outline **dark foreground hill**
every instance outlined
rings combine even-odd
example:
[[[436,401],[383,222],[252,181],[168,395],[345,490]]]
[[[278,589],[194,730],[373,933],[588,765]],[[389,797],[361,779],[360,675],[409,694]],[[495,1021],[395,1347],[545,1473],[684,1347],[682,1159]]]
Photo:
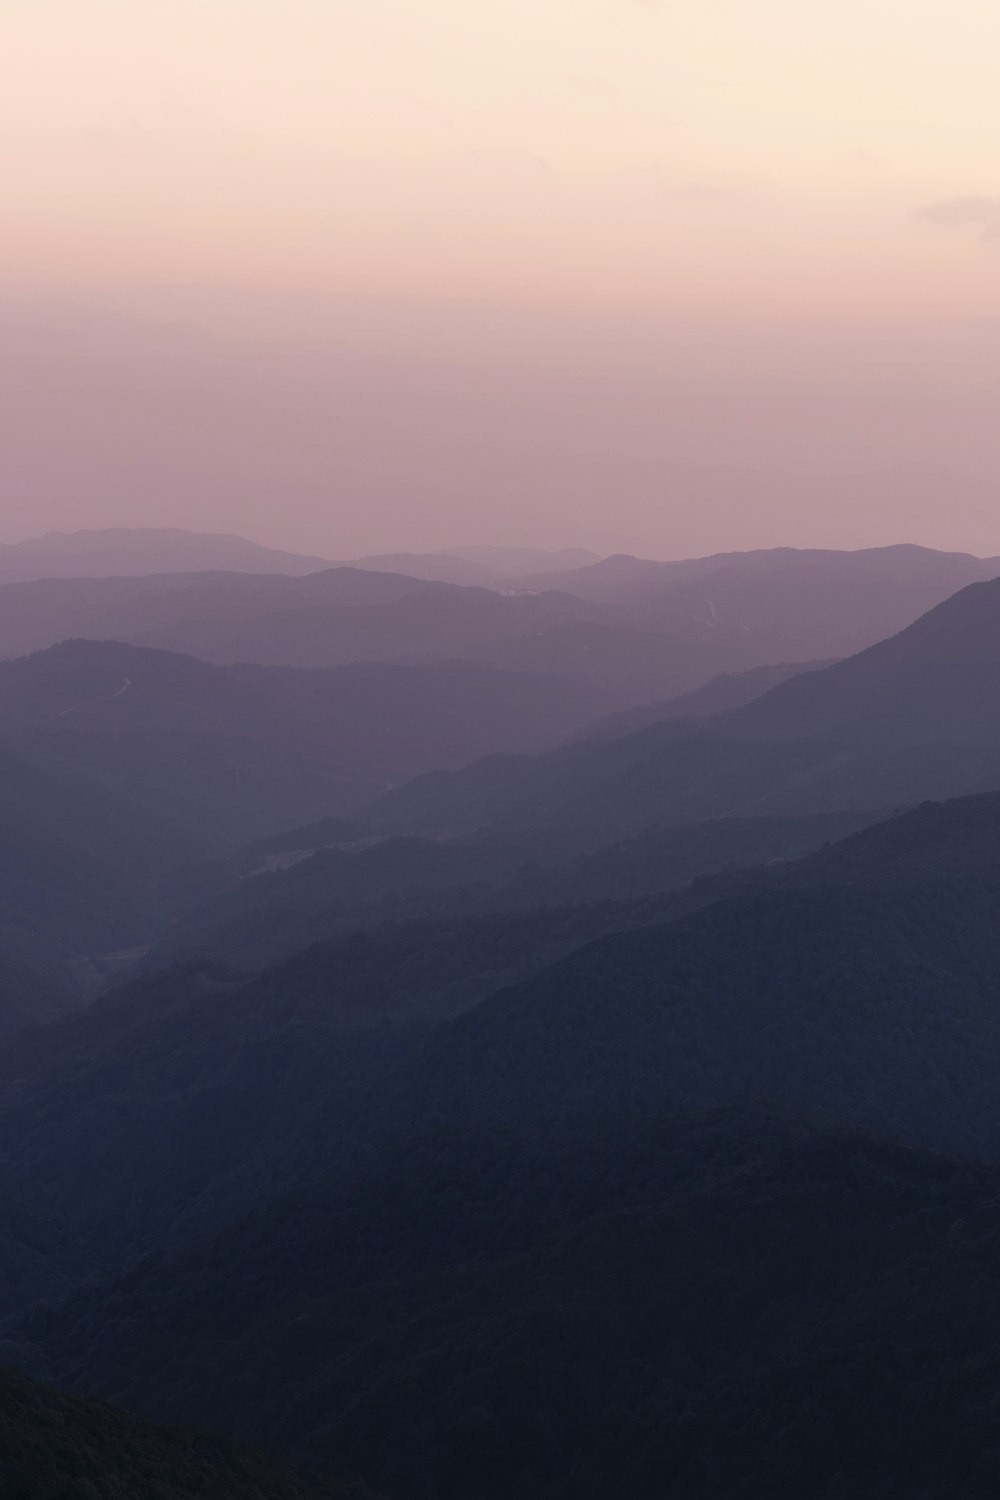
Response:
[[[188,1418],[195,1414],[311,1461],[335,1461],[401,1499],[596,1500],[624,1492],[638,1500],[815,1496],[820,1500],[991,1497],[1000,1477],[993,1351],[1000,1332],[1000,1219],[994,1178],[975,1168],[753,1111],[618,1130],[599,1127],[542,1142],[482,1132],[429,1132],[371,1162],[362,1177],[279,1200],[232,1231],[147,1262],[108,1292],[79,1299],[59,1311],[62,1379],[121,1394],[141,1409]]]
[[[169,1419],[206,1421],[407,1500],[530,1497],[540,1500],[729,1496],[989,1496],[998,1480],[992,1351],[1000,1335],[997,1077],[1000,1073],[1000,797],[918,809],[791,864],[721,876],[654,900],[418,923],[337,938],[248,983],[213,969],[179,971],[137,984],[0,1052],[0,1165],[12,1185],[7,1235],[17,1264],[40,1222],[52,1262],[31,1306],[6,1296],[8,1356],[39,1374]]]
[[[23,1039],[0,1056],[1,1165],[30,1182],[43,1180],[80,1239],[113,1254],[116,1243],[149,1245],[164,1226],[217,1218],[222,1206],[253,1203],[264,1185],[320,1173],[379,1139],[433,1117],[534,1132],[556,1121],[635,1110],[696,1109],[759,1101],[940,1149],[1000,1157],[994,1083],[1000,1067],[1000,1009],[994,1000],[1000,926],[1000,803],[992,798],[907,815],[795,863],[716,877],[671,894],[537,911],[444,917],[335,938],[251,982],[211,965],[138,981],[85,1012]]]
[[[797,674],[736,711],[706,722],[670,719],[617,739],[574,744],[539,758],[493,758],[448,775],[438,773],[389,795],[369,812],[376,824],[397,831],[467,831],[480,827],[505,838],[530,828],[566,829],[604,840],[658,821],[691,821],[732,816],[796,815],[852,809],[893,807],[1000,787],[1000,581],[971,585],[892,638],[821,670]]]
[[[143,1500],[353,1500],[363,1500],[362,1491],[280,1470],[231,1442],[213,1435],[160,1426],[95,1401],[73,1398],[45,1388],[10,1370],[0,1370],[0,1489],[11,1500]]]

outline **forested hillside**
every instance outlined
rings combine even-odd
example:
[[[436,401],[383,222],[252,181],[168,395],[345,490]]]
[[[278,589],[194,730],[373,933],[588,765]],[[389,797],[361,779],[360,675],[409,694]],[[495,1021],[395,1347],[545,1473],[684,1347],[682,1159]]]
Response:
[[[82,1495],[133,1500],[236,1500],[365,1500],[365,1493],[353,1486],[342,1486],[275,1467],[217,1436],[158,1426],[95,1401],[73,1399],[44,1388],[10,1371],[0,1371],[0,1478],[5,1494],[20,1500],[75,1500]]]
[[[84,1481],[96,1493],[279,1496],[373,1492],[393,1500],[564,1500],[800,1494],[885,1500],[994,1493],[1000,1461],[990,1422],[990,1351],[1000,1336],[1000,1298],[991,1269],[1000,1232],[1000,791],[912,806],[892,767],[940,764],[960,780],[973,754],[993,755],[993,585],[971,589],[897,638],[836,666],[789,673],[736,709],[599,723],[544,755],[503,755],[405,786],[356,813],[330,804],[323,777],[374,778],[392,755],[438,755],[417,732],[457,734],[428,682],[462,678],[455,719],[473,727],[466,670],[409,668],[361,667],[318,673],[210,663],[118,643],[74,643],[4,666],[0,733],[9,743],[0,888],[0,1187],[0,1349],[19,1375],[0,1391],[15,1480],[27,1495]],[[885,788],[886,801],[792,815],[679,816],[699,795],[754,806],[828,784],[836,763],[850,784]],[[250,804],[218,796],[211,757],[237,745],[255,770]],[[433,836],[385,836],[402,808]],[[145,1420],[217,1429],[219,1440],[147,1428]],[[335,1477],[313,1482],[283,1472],[283,1462]],[[231,1441],[263,1447],[267,1461],[246,1457]]]
[[[995,1486],[1000,1454],[990,1413],[993,1345],[1000,1325],[996,1183],[988,1173],[852,1135],[817,1132],[791,1121],[750,1112],[617,1131],[601,1127],[531,1144],[505,1134],[431,1133],[386,1156],[340,1187],[282,1198],[229,1233],[146,1263],[122,1284],[59,1308],[62,1379],[124,1394],[143,1408],[184,1417],[193,1413],[277,1447],[368,1475],[400,1499],[525,1494],[544,1500],[595,1500],[624,1485],[636,1497],[809,1493],[831,1500],[848,1492],[881,1500],[951,1491],[984,1500]],[[47,1321],[36,1316],[29,1330],[44,1341]]]
[[[237,882],[230,879],[193,904],[148,953],[146,967],[159,970],[175,962],[210,957],[249,972],[345,929],[391,919],[431,919],[446,913],[536,910],[539,906],[562,906],[656,895],[723,871],[793,859],[866,825],[874,815],[850,813],[799,819],[743,819],[651,830],[584,855],[574,855],[572,840],[536,838],[494,846],[411,838],[359,841],[359,847],[324,847],[289,866]]]

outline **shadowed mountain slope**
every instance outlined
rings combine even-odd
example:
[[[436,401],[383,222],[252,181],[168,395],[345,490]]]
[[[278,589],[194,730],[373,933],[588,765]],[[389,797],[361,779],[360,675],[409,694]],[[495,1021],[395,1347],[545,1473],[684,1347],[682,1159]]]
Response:
[[[424,923],[340,937],[251,982],[194,969],[143,982],[0,1052],[1,1166],[73,1231],[97,1278],[7,1318],[8,1348],[34,1370],[172,1419],[206,1420],[411,1500],[534,1493],[544,1500],[600,1500],[614,1474],[638,1497],[767,1494],[872,1495],[889,1500],[942,1487],[985,1500],[997,1475],[990,1351],[1000,1333],[996,1167],[946,1161],[927,1146],[1000,1161],[995,1082],[1000,1070],[1000,795],[917,809],[790,864],[714,880],[617,913],[618,930],[588,943],[609,907]]]
[[[739,709],[788,679],[804,672],[817,671],[830,664],[826,662],[773,663],[736,673],[723,673],[690,692],[671,699],[621,711],[587,728],[579,739],[591,741],[610,741],[669,719],[710,719]]]
[[[926,1144],[1000,1155],[994,1084],[1000,1065],[1000,1009],[994,997],[1000,927],[1000,797],[915,812],[791,864],[699,882],[674,894],[543,911],[450,917],[339,937],[253,981],[204,966],[140,980],[57,1026],[22,1037],[0,1057],[1,1164],[28,1181],[45,1181],[86,1243],[85,1222],[107,1252],[119,1236],[145,1238],[152,1226],[219,1212],[219,1203],[252,1200],[262,1184],[326,1170],[380,1136],[430,1118],[530,1129],[586,1115],[714,1105],[760,1099]],[[513,973],[530,969],[535,977],[469,1010]]]
[[[413,667],[373,664],[315,672],[246,666],[223,668],[184,656],[108,642],[75,642],[0,665],[0,740],[40,767],[85,778],[128,811],[169,821],[178,850],[173,865],[325,816],[354,809],[382,788],[425,767],[461,763],[487,746],[549,743],[587,722],[594,699],[584,687],[465,663]]]
[[[586,830],[604,840],[654,822],[737,816],[796,815],[851,809],[901,806],[930,798],[948,798],[1000,786],[1000,581],[969,586],[893,638],[822,670],[800,673],[738,710],[708,722],[667,720],[611,742],[577,743],[540,758],[494,758],[447,775],[439,773],[392,793],[369,811],[377,825],[401,831],[457,831],[492,827],[498,837],[531,827]]]
[[[205,957],[251,972],[337,932],[387,919],[426,920],[449,914],[514,911],[641,898],[666,892],[719,872],[784,860],[793,860],[870,822],[871,814],[840,814],[802,819],[719,820],[703,824],[651,830],[578,858],[568,858],[558,840],[492,848],[409,838],[388,839],[359,849],[329,847],[282,869],[222,885],[199,900],[194,885],[189,909],[163,936],[144,961],[151,969]]]
[[[161,1426],[95,1401],[70,1397],[37,1384],[12,1371],[0,1370],[0,1483],[10,1500],[127,1500],[277,1500],[365,1500],[362,1490],[284,1471],[217,1435]]]
[[[360,1474],[402,1500],[532,1497],[542,1500],[598,1500],[622,1486],[638,1500],[723,1494],[748,1500],[776,1494],[892,1500],[949,1493],[982,1500],[994,1493],[1000,1458],[992,1415],[992,1348],[1000,1329],[1000,1220],[993,1177],[947,1160],[750,1111],[530,1142],[491,1132],[426,1132],[374,1160],[362,1175],[308,1194],[287,1195],[230,1230],[173,1255],[151,1258],[131,1277],[60,1308],[64,1378],[122,1392],[141,1409],[213,1422],[269,1446]]]
[[[161,932],[167,918],[153,885],[160,874],[183,856],[187,842],[168,820],[135,806],[66,767],[39,766],[0,747],[0,1038],[28,1022],[44,1020],[84,1001],[99,980],[88,964],[92,955],[148,943]]]

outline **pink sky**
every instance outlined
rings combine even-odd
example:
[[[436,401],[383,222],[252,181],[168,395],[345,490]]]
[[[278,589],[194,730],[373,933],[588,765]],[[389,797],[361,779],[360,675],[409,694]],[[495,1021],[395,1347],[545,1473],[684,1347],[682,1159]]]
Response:
[[[51,528],[111,524],[198,524],[334,554],[492,540],[675,554],[779,543],[854,546],[904,539],[1000,553],[997,412],[1000,402],[1000,101],[1000,10],[992,0],[847,0],[823,8],[788,0],[152,0],[5,0],[0,30],[7,83],[0,104],[0,333],[2,337],[0,540]]]

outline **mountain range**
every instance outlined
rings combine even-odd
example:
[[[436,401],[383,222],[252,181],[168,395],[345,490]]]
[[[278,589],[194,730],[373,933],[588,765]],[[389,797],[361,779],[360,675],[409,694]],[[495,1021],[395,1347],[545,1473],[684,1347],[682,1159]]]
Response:
[[[439,565],[487,572],[490,582],[440,581],[434,557],[286,572],[227,567],[23,581],[0,592],[0,943],[0,1358],[21,1373],[0,1374],[0,1488],[33,1497],[382,1497],[386,1500],[601,1500],[809,1495],[824,1500],[993,1496],[1000,1476],[993,1351],[1000,1336],[1000,1006],[1000,585],[987,561],[903,548],[856,554],[773,552],[667,564],[455,550]]]
[[[612,708],[624,709],[694,691],[719,674],[849,655],[899,630],[970,582],[991,579],[1000,567],[997,561],[904,546],[849,553],[778,550],[667,564],[619,556],[574,569],[571,554],[561,556],[562,571],[507,578],[485,572],[481,549],[476,560],[444,553],[453,569],[436,572],[427,555],[395,554],[334,568],[307,558],[308,569],[273,559],[272,569],[262,572],[259,559],[234,572],[242,554],[236,544],[223,572],[210,546],[198,570],[147,569],[120,576],[45,577],[0,587],[0,655],[14,657],[74,638],[113,639],[195,655],[222,665],[242,662],[324,668],[364,661],[420,663],[456,659],[586,683]],[[156,533],[127,534],[138,555],[154,551]],[[459,577],[454,566],[480,571]]]
[[[619,738],[584,739],[540,757],[493,757],[453,773],[438,772],[389,794],[367,811],[372,825],[397,832],[469,833],[508,839],[533,829],[568,830],[603,841],[655,822],[753,816],[798,816],[861,808],[880,809],[1000,787],[1000,583],[971,585],[895,636],[835,665],[794,675],[735,710],[709,719],[667,718]]]
[[[189,900],[184,872],[207,860],[236,879],[281,858],[289,830],[320,821],[314,844],[364,839],[367,828],[340,820],[394,783],[435,765],[461,764],[485,749],[538,747],[581,729],[604,700],[574,683],[460,662],[421,666],[370,664],[315,671],[248,666],[218,667],[189,657],[112,642],[74,641],[0,665],[0,973],[0,1032],[80,1003],[100,987],[102,975],[154,940]]]
[[[0,653],[14,658],[72,638],[111,639],[192,655],[222,665],[246,663],[316,668],[371,662],[418,664],[456,660],[475,661],[495,669],[560,677],[592,688],[593,715],[693,688],[723,670],[755,664],[755,651],[737,639],[704,639],[697,629],[666,630],[566,593],[502,593],[493,589],[464,587],[353,568],[332,569],[299,578],[276,574],[205,573],[138,578],[50,580],[0,587]]]
[[[572,684],[460,662],[421,667],[369,664],[317,672],[253,666],[218,667],[190,657],[111,642],[74,641],[0,665],[0,742],[49,771],[81,775],[127,806],[170,820],[174,843],[188,839],[189,853],[238,843],[328,814],[355,808],[379,789],[429,766],[466,761],[479,748],[553,741],[585,723],[593,708],[593,696]]]
[[[966,585],[1000,576],[1000,559],[937,551],[908,544],[852,551],[780,548],[672,562],[655,562],[623,555],[614,556],[559,578],[535,577],[534,587],[557,586],[606,605],[639,608],[652,617],[699,624],[714,631],[740,630],[752,635],[762,651],[762,662],[850,655],[900,629]]]
[[[52,532],[14,544],[0,544],[0,583],[57,578],[100,578],[217,571],[303,575],[331,567],[330,558],[294,553],[261,545],[236,535],[199,532],[175,528],[121,527],[71,532]],[[600,559],[584,549],[546,550],[514,547],[474,546],[438,552],[371,555],[351,560],[353,567],[378,571],[405,573],[418,578],[472,585],[590,566]]]

